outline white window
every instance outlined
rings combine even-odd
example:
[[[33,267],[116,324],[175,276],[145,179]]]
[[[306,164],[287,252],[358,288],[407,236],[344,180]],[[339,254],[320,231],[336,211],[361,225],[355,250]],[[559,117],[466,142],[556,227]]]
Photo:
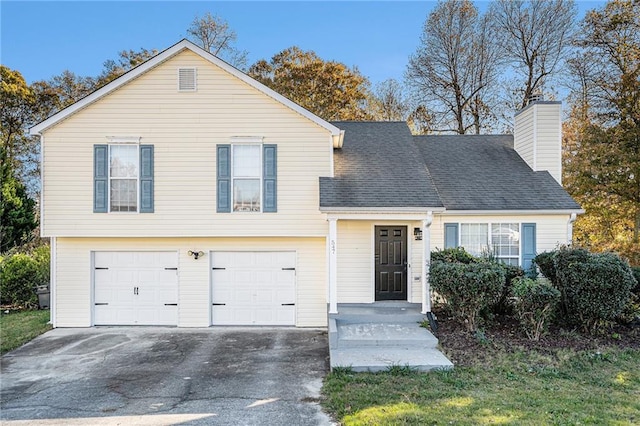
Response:
[[[515,223],[493,223],[491,226],[491,241],[490,243],[493,251],[496,256],[505,263],[512,265],[519,265],[520,249],[520,237],[519,224]]]
[[[489,246],[488,229],[488,224],[463,224],[460,225],[460,245],[469,253],[475,256],[479,256],[487,252]]]
[[[520,235],[518,223],[495,223],[487,224],[476,223],[468,224],[462,223],[460,226],[460,244],[468,252],[473,255],[478,256],[489,253],[495,256],[505,263],[513,265],[518,265],[520,256]]]
[[[110,211],[115,212],[137,212],[138,206],[139,149],[138,145],[109,145],[109,201]]]
[[[232,204],[234,212],[261,212],[261,190],[262,172],[261,145],[232,145],[232,186],[233,202]]]

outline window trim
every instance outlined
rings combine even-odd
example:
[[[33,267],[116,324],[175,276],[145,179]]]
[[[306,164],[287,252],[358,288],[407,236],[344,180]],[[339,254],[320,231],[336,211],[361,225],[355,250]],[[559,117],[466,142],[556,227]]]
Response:
[[[117,142],[108,144],[107,161],[107,213],[130,214],[136,214],[140,213],[140,180],[141,176],[140,163],[140,144],[131,142]],[[111,187],[112,179],[119,180],[134,180],[131,178],[115,178],[111,176],[111,149],[115,146],[122,146],[124,145],[137,146],[136,153],[137,175],[135,179],[136,183],[136,211],[113,211],[111,201]]]
[[[243,214],[250,213],[263,213],[263,179],[263,172],[264,168],[263,159],[263,149],[262,138],[260,138],[260,143],[256,143],[254,139],[245,138],[240,142],[233,141],[237,138],[232,138],[229,162],[230,180],[230,212]],[[257,179],[259,183],[259,191],[258,198],[260,207],[259,211],[243,211],[235,210],[235,188],[234,184],[236,180],[255,180]],[[258,151],[259,161],[258,160],[259,170],[255,177],[250,177],[246,176],[236,177],[234,171],[234,157],[236,146],[254,146],[258,147]]]

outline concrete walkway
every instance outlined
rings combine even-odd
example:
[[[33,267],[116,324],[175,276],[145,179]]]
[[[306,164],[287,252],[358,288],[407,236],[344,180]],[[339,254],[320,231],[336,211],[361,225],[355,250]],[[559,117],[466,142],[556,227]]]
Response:
[[[330,362],[332,369],[338,367],[349,367],[354,371],[383,371],[393,366],[407,366],[420,371],[428,371],[436,369],[450,369],[454,366],[437,348],[438,341],[435,336],[420,324],[426,317],[420,313],[420,305],[403,302],[378,302],[374,304],[347,304],[338,306],[339,315],[330,314],[329,321]]]

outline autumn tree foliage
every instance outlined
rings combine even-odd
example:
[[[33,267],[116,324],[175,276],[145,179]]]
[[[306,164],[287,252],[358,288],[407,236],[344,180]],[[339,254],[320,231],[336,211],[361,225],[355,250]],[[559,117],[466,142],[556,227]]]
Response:
[[[312,51],[304,51],[297,46],[293,46],[278,53],[269,60],[260,60],[251,66],[248,73],[252,77],[284,96],[322,118],[326,120],[356,120],[369,119],[371,115],[367,109],[367,99],[370,82],[355,68],[351,68],[337,61],[325,61]]]
[[[575,91],[572,98],[572,115],[565,125],[565,182],[569,191],[587,209],[587,214],[576,223],[576,235],[579,242],[596,249],[609,249],[618,251],[630,258],[632,262],[640,265],[640,3],[635,1],[613,0],[600,9],[589,12],[581,24],[580,36],[576,38],[575,45],[579,50],[571,63]]]

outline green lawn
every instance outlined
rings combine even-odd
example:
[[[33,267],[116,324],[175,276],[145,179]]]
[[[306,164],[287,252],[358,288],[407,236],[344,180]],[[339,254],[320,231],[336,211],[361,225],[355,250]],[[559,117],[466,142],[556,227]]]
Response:
[[[50,314],[48,310],[42,310],[38,311],[34,310],[30,311],[14,312],[6,314],[4,313],[0,314],[0,353],[4,354],[9,351],[17,348],[41,334],[51,329],[51,325],[48,323]]]
[[[384,373],[352,373],[347,370],[337,370],[327,376],[323,389],[323,407],[344,425],[472,425],[495,424],[538,425],[548,424],[559,425],[594,424],[601,425],[623,425],[640,424],[640,350],[612,349],[600,351],[577,352],[561,348],[546,354],[534,351],[512,353],[496,350],[492,367],[468,366],[445,372],[417,373],[404,368],[395,367]]]

